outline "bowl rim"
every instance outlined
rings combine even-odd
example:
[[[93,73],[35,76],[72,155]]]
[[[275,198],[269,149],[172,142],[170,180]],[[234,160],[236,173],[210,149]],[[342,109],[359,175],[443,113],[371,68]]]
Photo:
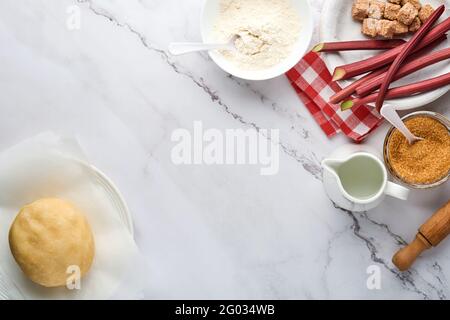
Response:
[[[224,62],[219,58],[220,54],[215,51],[209,51],[208,55],[220,69],[233,76],[244,80],[259,81],[274,79],[284,74],[293,68],[309,50],[314,32],[314,19],[311,6],[309,2],[305,0],[302,0],[307,9],[306,15],[310,17],[307,24],[301,29],[310,30],[304,35],[308,38],[298,38],[297,43],[301,40],[299,39],[305,40],[306,45],[304,51],[299,52],[297,60],[292,58],[292,63],[286,64],[286,66],[282,68],[276,69],[276,65],[266,70],[274,69],[273,72],[266,74],[260,74],[263,70],[257,70],[260,72],[250,71],[244,71],[241,73],[236,73],[229,70]],[[205,24],[205,17],[206,7],[209,1],[214,1],[212,0],[204,0],[202,5],[200,21],[200,25],[202,41],[206,41],[208,36],[206,28],[204,28]],[[290,56],[284,59],[283,62],[290,58],[296,52],[292,51]],[[292,2],[300,0],[288,0]],[[280,63],[277,65],[281,65],[281,61]],[[252,73],[256,73],[253,76]]]
[[[393,126],[391,126],[386,135],[383,145],[383,156],[384,162],[388,171],[393,178],[398,182],[405,186],[415,189],[428,189],[435,188],[442,185],[450,180],[450,169],[446,176],[439,180],[428,184],[416,184],[407,182],[404,180],[395,172],[390,163],[389,156],[389,150],[388,146],[393,133],[397,129]],[[401,120],[404,121],[421,116],[425,116],[436,120],[446,127],[450,135],[450,120],[442,114],[436,112],[423,110],[425,111],[418,111],[410,113],[402,117]]]
[[[433,102],[437,100],[446,94],[450,91],[450,85],[448,85],[428,92],[420,93],[416,94],[406,97],[396,99],[386,100],[386,102],[390,103],[399,107],[404,110],[409,109],[416,109],[424,106]],[[342,0],[325,0],[322,8],[322,12],[319,23],[319,37],[321,42],[329,40],[329,35],[324,31],[325,29],[326,22],[329,21],[328,17],[328,13],[332,7],[332,5]],[[333,59],[333,55],[323,55],[323,59],[328,68],[334,64],[330,60]],[[368,106],[373,106],[373,104],[369,102]]]

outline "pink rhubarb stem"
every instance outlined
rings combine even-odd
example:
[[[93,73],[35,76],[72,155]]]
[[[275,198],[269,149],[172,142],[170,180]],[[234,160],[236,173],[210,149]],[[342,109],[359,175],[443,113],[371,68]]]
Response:
[[[340,91],[331,97],[329,102],[335,104],[340,102],[349,97],[356,92],[358,94],[358,89],[363,87],[366,83],[368,84],[375,80],[375,78],[379,78],[380,73],[384,75],[389,68],[386,66],[372,72],[362,77]],[[429,51],[435,48],[441,43],[447,39],[447,35],[442,35],[442,36],[426,47],[418,51],[409,57],[408,60],[409,61],[420,58],[424,53]],[[362,96],[370,94],[373,90]],[[380,87],[378,85],[376,88]]]
[[[381,85],[379,95],[378,93],[376,104],[376,108],[379,112],[383,105],[387,92],[392,81],[402,64],[407,58],[416,48],[419,43],[427,34],[430,29],[443,13],[445,9],[444,5],[439,6],[428,19],[414,35],[402,48],[401,51],[392,64],[389,69]]]
[[[375,70],[392,62],[402,50],[406,44],[400,46],[370,58],[357,62],[337,67],[334,72],[333,80],[337,80],[348,79],[365,73],[370,71]],[[415,52],[427,46],[444,35],[450,28],[450,18],[448,18],[433,28],[422,40],[420,44],[416,47]]]
[[[412,60],[406,64],[401,67],[392,79],[393,81],[398,80],[421,69],[439,62],[450,58],[450,47],[445,49],[441,50],[419,58]],[[360,96],[365,96],[371,93],[379,88],[385,79],[387,72],[385,72],[375,77],[366,81],[362,84],[356,89],[356,93]]]
[[[438,89],[447,85],[450,85],[450,72],[443,75],[430,79],[394,88],[387,91],[386,98],[389,99],[393,99],[405,97],[410,96],[414,94],[422,93]],[[369,95],[361,98],[356,98],[348,100],[341,104],[341,110],[345,110],[363,105],[369,104],[375,102],[378,97],[378,92]]]
[[[380,75],[386,73],[387,69],[388,68],[384,67],[382,68],[374,71],[366,75],[355,81],[335,94],[330,98],[329,103],[336,104],[351,96],[352,94],[356,92],[356,89],[365,83],[375,78]]]
[[[328,42],[320,43],[314,47],[312,51],[317,52],[336,52],[341,51],[364,50],[379,50],[390,49],[395,48],[405,43],[406,41],[402,39],[390,39],[386,40],[358,40],[352,41],[332,42]]]

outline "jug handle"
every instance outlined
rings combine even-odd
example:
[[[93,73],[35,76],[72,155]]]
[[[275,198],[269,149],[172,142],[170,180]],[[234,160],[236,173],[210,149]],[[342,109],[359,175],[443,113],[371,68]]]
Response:
[[[388,180],[387,185],[385,190],[385,194],[402,200],[407,200],[409,195],[410,191],[409,189],[389,181]]]

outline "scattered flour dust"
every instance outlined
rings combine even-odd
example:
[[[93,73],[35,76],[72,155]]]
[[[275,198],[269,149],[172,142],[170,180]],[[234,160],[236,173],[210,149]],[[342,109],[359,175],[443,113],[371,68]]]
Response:
[[[269,68],[278,64],[290,55],[294,46],[298,39],[300,31],[300,19],[298,13],[292,4],[290,0],[221,0],[220,5],[220,12],[214,28],[213,35],[217,41],[226,43],[231,40],[233,36],[238,35],[235,41],[237,51],[222,51],[221,53],[229,60],[239,67],[246,70],[260,70]]]

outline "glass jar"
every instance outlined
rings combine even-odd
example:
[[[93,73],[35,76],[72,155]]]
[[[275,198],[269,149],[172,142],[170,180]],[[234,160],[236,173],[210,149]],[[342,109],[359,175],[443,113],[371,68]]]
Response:
[[[386,166],[392,177],[402,184],[408,187],[416,189],[424,189],[433,188],[441,185],[448,181],[450,177],[450,169],[448,174],[438,181],[428,184],[416,184],[410,183],[402,179],[394,170],[391,165],[390,161],[389,150],[389,146],[390,140],[395,129],[393,126],[388,132],[385,139],[383,149],[383,155]],[[434,112],[428,111],[419,111],[407,115],[402,118],[402,121],[406,121],[406,120],[421,116],[424,117],[428,117],[438,121],[445,127],[446,127],[450,135],[450,121],[444,116],[440,114]]]

